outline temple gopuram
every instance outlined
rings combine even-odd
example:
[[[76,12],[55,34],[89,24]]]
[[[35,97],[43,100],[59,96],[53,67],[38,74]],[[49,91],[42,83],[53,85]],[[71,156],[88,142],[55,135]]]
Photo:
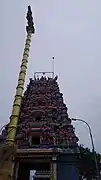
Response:
[[[17,131],[16,138],[16,143],[18,148],[17,153],[15,159],[15,170],[14,179],[19,180],[23,179],[27,180],[29,176],[30,170],[32,169],[36,170],[35,177],[34,179],[40,180],[41,179],[47,180],[51,179],[52,174],[51,173],[54,164],[56,164],[57,168],[56,172],[58,180],[63,180],[68,179],[66,173],[70,180],[75,178],[70,177],[75,174],[77,170],[76,163],[76,155],[78,151],[78,139],[75,135],[73,125],[71,124],[71,120],[68,116],[66,104],[64,104],[63,99],[63,95],[60,91],[57,81],[57,76],[53,78],[42,76],[41,78],[37,78],[31,79],[24,94],[22,98],[20,113]],[[3,143],[6,135],[7,129],[7,125],[0,136],[0,143]],[[64,178],[60,177],[64,175]]]
[[[31,35],[35,33],[31,9],[28,5],[28,11],[27,15],[28,25],[26,28],[27,32],[27,37],[22,61],[21,70],[19,74],[17,89],[13,105],[13,108],[9,124],[5,125],[0,136],[0,180],[6,180],[10,179],[15,180],[79,180],[78,164],[77,157],[79,153],[78,148],[78,139],[75,134],[75,131],[68,114],[66,105],[63,99],[63,95],[60,91],[58,83],[58,77],[56,77],[50,72],[51,76],[47,75],[47,72],[41,72],[41,76],[35,74],[33,79],[31,78],[25,92],[23,94],[23,90],[27,66],[29,49],[31,40]],[[16,150],[14,149],[16,144]]]

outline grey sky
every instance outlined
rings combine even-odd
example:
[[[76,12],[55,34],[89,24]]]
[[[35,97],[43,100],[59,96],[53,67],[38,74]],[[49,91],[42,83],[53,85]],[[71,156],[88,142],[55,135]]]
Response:
[[[64,95],[64,99],[67,105],[70,117],[78,117],[83,119],[87,121],[91,126],[94,137],[96,147],[97,151],[101,152],[101,145],[100,141],[101,129],[101,0],[22,0],[15,1],[17,0],[0,0],[0,22],[1,26],[0,31],[0,86],[1,86],[0,93],[0,101],[1,105],[0,110],[0,124],[2,125],[8,122],[11,113],[12,103],[14,97],[17,81],[19,69],[23,51],[25,40],[26,34],[25,30],[26,22],[26,18],[25,20],[27,6],[30,4],[32,6],[36,30],[36,34],[34,36],[33,34],[31,50],[26,80],[26,84],[28,82],[28,78],[33,76],[34,72],[38,70],[51,70],[52,64],[51,57],[55,55],[55,72],[59,77],[59,84],[62,91]],[[77,134],[80,139],[80,143],[84,144],[90,147],[90,141],[88,132],[87,127],[83,124],[76,122],[75,125]]]

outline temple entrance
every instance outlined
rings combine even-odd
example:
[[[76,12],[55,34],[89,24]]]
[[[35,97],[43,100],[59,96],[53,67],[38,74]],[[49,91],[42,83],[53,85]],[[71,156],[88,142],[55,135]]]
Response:
[[[40,162],[36,163],[20,162],[19,164],[18,175],[17,180],[41,180],[39,179],[44,180],[50,180],[50,164],[48,163],[44,163],[42,162],[38,163]]]

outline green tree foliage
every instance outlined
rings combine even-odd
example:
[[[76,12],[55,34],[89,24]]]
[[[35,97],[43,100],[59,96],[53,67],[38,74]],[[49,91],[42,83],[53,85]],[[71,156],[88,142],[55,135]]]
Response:
[[[96,177],[96,169],[94,159],[94,154],[89,150],[91,149],[85,148],[84,148],[81,144],[79,148],[80,152],[79,161],[79,165],[80,179],[82,179],[86,178],[87,180],[91,180]],[[101,158],[101,155],[95,152],[95,154],[97,158],[98,166]]]

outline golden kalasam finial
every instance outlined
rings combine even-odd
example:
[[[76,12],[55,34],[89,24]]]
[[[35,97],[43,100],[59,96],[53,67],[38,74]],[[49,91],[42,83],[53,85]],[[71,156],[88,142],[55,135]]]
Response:
[[[33,34],[35,33],[34,23],[33,20],[31,8],[32,7],[28,6],[28,10],[26,18],[27,18],[28,22],[28,26],[26,26],[26,29],[27,33],[30,32]]]

